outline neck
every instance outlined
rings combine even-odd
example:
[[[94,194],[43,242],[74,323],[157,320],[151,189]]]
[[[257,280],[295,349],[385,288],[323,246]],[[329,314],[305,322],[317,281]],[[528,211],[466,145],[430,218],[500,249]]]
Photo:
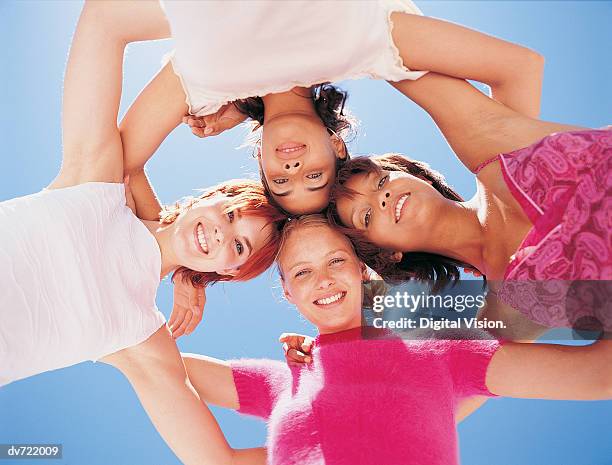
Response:
[[[448,201],[447,206],[439,217],[445,219],[436,223],[435,230],[428,234],[428,242],[433,239],[433,243],[429,243],[425,251],[455,259],[475,267],[483,274],[487,274],[487,264],[485,260],[485,229],[483,225],[484,218],[481,204],[477,196],[466,202]]]
[[[161,268],[160,279],[161,279],[179,267],[178,261],[170,244],[170,240],[173,229],[171,224],[163,224],[159,221],[141,220],[143,223],[154,237],[158,244],[161,254]]]
[[[264,116],[264,124],[277,117],[289,113],[297,113],[310,114],[317,116],[311,96],[311,88],[296,87],[288,91],[282,93],[270,94],[262,97],[265,109]]]

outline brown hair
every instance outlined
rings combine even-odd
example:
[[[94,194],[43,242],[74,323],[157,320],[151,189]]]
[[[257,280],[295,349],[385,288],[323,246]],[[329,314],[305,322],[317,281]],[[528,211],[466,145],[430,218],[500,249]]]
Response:
[[[317,114],[331,135],[336,134],[345,146],[346,158],[336,158],[336,172],[351,158],[345,144],[354,136],[356,131],[357,121],[353,116],[344,111],[348,93],[340,88],[330,84],[320,84],[311,88],[311,97]],[[253,120],[252,135],[249,139],[251,145],[256,145],[260,139],[259,132],[264,123],[264,105],[262,97],[252,97],[239,100],[233,102],[238,110]],[[268,201],[288,216],[292,216],[282,208],[271,195],[268,183],[259,161],[260,178],[268,195]]]
[[[462,197],[449,186],[442,174],[430,168],[427,163],[411,159],[398,153],[387,154],[368,157],[362,156],[349,161],[338,171],[336,183],[332,189],[330,204],[327,211],[327,215],[331,223],[337,225],[343,233],[350,237],[358,257],[384,279],[390,282],[398,282],[413,279],[421,281],[434,281],[432,288],[434,292],[439,290],[450,282],[460,278],[459,267],[472,268],[472,266],[455,259],[436,254],[425,252],[405,252],[399,262],[391,259],[392,252],[376,245],[365,239],[363,232],[342,225],[337,208],[337,199],[345,197],[352,198],[356,193],[343,185],[354,175],[365,173],[379,173],[383,170],[390,171],[402,171],[429,182],[443,196],[454,201],[463,201]]]
[[[273,263],[278,251],[280,232],[286,220],[286,216],[269,202],[261,183],[245,179],[238,179],[225,182],[206,190],[200,195],[196,197],[188,197],[170,206],[164,206],[160,215],[161,223],[168,224],[173,223],[181,213],[190,208],[200,200],[210,198],[218,194],[227,196],[230,200],[225,212],[229,212],[239,208],[243,215],[249,215],[266,219],[268,224],[272,226],[272,231],[266,239],[262,248],[252,254],[244,265],[240,269],[236,276],[222,275],[215,272],[198,272],[185,267],[179,267],[172,276],[173,281],[179,272],[183,281],[190,281],[194,287],[203,287],[221,281],[244,281],[254,278],[266,270]]]

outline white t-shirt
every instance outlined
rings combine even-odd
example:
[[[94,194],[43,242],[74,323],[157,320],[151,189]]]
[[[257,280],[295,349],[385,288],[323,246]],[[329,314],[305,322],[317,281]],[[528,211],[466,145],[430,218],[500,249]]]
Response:
[[[181,79],[191,113],[200,116],[214,113],[225,103],[238,99],[287,91],[296,86],[308,87],[317,84],[348,79],[369,78],[395,81],[420,78],[426,72],[409,70],[403,65],[398,51],[391,38],[391,13],[397,11],[421,15],[420,11],[411,0],[365,0],[319,1],[307,0],[185,1],[173,0],[163,3],[175,42],[175,50],[171,59],[175,71]]]
[[[156,307],[155,298],[160,279],[161,257],[156,240],[125,204],[124,184],[100,183],[86,183],[65,189],[48,190],[0,203],[0,386],[32,375],[89,360],[95,361],[104,356],[145,341],[165,323],[165,318]]]

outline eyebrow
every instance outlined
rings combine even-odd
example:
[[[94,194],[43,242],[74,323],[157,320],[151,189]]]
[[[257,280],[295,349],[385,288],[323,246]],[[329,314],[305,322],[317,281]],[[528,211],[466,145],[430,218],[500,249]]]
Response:
[[[308,187],[307,190],[310,191],[317,191],[325,188],[329,183],[329,181],[326,181],[325,183],[320,186],[316,187]]]
[[[247,257],[249,257],[252,253],[252,246],[249,240],[245,235],[243,238],[246,245],[248,249],[248,253]]]
[[[308,187],[305,189],[312,192],[317,191],[323,189],[328,186],[329,182],[329,180],[320,186],[314,187]],[[272,192],[274,196],[283,197],[290,195],[293,191],[294,190],[290,190],[283,193],[276,193]]]
[[[282,193],[274,193],[272,190],[272,194],[279,197],[284,197],[290,195],[293,191],[294,190],[290,190]]]
[[[299,262],[291,266],[288,270],[289,271],[290,271],[299,266],[306,265],[304,264],[308,264],[311,262],[303,261],[301,262]],[[339,248],[332,251],[331,251],[324,256],[327,257],[334,254],[338,252],[347,252],[343,249]]]

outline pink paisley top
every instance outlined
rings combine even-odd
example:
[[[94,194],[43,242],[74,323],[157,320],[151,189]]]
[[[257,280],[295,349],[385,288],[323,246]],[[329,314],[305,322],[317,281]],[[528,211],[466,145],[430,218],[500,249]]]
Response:
[[[505,154],[501,154],[477,167],[476,174],[491,161],[499,160],[504,179],[510,191],[521,206],[533,225],[509,263],[498,298],[535,320],[550,327],[586,327],[612,329],[612,282],[612,215],[612,129],[600,129],[551,134],[533,145]]]

